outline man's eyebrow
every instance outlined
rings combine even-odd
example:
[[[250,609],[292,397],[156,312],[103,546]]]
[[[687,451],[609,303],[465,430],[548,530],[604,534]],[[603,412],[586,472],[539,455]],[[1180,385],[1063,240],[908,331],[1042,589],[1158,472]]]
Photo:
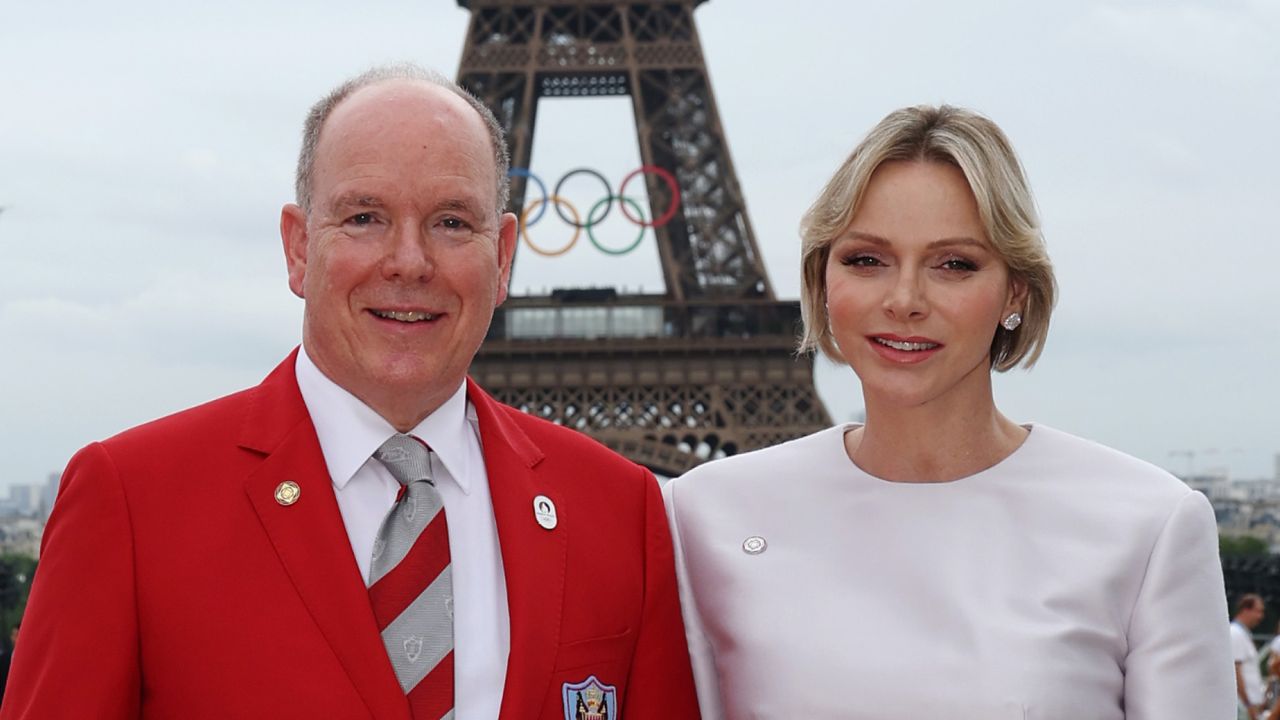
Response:
[[[437,211],[460,211],[478,215],[480,214],[477,203],[465,198],[448,198],[441,201],[437,206]]]
[[[332,208],[340,208],[353,206],[365,208],[379,208],[384,207],[385,203],[379,198],[375,196],[352,193],[341,195],[335,198],[331,204]]]

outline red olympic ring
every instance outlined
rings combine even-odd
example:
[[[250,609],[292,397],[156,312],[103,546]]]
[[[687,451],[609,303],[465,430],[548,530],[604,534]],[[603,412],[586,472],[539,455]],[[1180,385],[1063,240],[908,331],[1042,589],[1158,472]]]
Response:
[[[530,202],[529,207],[542,207],[530,222],[526,222],[527,213],[521,212],[521,228],[535,224],[544,216],[546,204],[555,204],[557,213],[563,220],[579,229],[589,228],[604,219],[612,205],[612,200],[617,199],[623,215],[634,224],[644,227],[656,228],[664,226],[673,219],[680,205],[680,190],[676,178],[670,171],[655,165],[644,165],[626,174],[615,196],[611,191],[608,183],[602,174],[590,168],[582,167],[573,169],[563,175],[555,185],[555,189],[550,195],[541,179],[526,168],[511,168],[508,175],[528,178],[542,191],[542,198]],[[597,218],[589,215],[584,222],[578,216],[571,221],[559,210],[563,199],[555,200],[567,179],[577,173],[588,173],[600,179],[605,186],[607,202],[603,204],[604,212]],[[652,222],[647,222],[641,217],[634,216],[622,199],[627,183],[642,173],[655,175],[665,182],[670,192],[671,202],[664,212],[656,216]]]
[[[642,218],[638,219],[634,218],[628,213],[626,204],[619,199],[619,205],[623,214],[634,223],[646,227],[660,227],[668,223],[673,217],[679,205],[680,199],[679,187],[674,176],[667,170],[655,165],[643,165],[626,176],[619,188],[618,193],[619,198],[625,197],[625,188],[628,182],[638,175],[644,173],[656,175],[666,182],[671,192],[671,201],[666,211],[649,223],[644,222]]]

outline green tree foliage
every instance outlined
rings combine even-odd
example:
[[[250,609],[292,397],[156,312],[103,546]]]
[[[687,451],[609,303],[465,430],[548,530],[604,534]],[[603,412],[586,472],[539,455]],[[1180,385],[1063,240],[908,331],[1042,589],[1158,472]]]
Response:
[[[1263,540],[1255,537],[1247,536],[1240,536],[1220,535],[1220,552],[1222,556],[1264,556],[1269,554],[1268,544]]]
[[[32,578],[38,562],[33,558],[23,555],[11,555],[0,555],[0,642],[6,642],[14,625],[20,622],[25,608]]]

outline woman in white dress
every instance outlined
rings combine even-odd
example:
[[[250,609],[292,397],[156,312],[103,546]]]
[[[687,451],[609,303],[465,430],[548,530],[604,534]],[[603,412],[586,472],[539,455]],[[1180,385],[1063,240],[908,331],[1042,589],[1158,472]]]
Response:
[[[862,384],[867,422],[838,426],[782,445],[706,464],[665,486],[688,636],[704,718],[1028,719],[1099,720],[1227,720],[1235,709],[1224,588],[1213,513],[1205,497],[1153,465],[1040,424],[1017,425],[999,412],[993,400],[991,372],[1032,365],[1044,347],[1056,285],[1024,173],[1004,134],[987,118],[946,106],[903,108],[881,121],[838,170],[802,222],[804,348],[850,365]]]

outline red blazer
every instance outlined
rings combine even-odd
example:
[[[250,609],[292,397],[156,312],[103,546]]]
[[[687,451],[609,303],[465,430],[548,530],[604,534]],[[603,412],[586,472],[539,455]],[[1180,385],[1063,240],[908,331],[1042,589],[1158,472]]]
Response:
[[[297,387],[292,354],[261,385],[125,432],[81,450],[69,464],[49,523],[0,719],[143,718],[365,718],[409,720],[410,714],[377,630],[365,586],[355,563],[315,432]],[[562,686],[594,677],[616,688],[620,720],[697,718],[696,702],[674,577],[671,542],[657,484],[646,470],[618,457],[587,437],[500,405],[471,382],[467,393],[477,412],[506,576],[511,645],[500,718],[565,720]],[[536,523],[532,503],[540,493],[553,499],[559,525],[549,532]],[[285,479],[298,483],[302,493],[291,507],[276,502],[274,489]]]

